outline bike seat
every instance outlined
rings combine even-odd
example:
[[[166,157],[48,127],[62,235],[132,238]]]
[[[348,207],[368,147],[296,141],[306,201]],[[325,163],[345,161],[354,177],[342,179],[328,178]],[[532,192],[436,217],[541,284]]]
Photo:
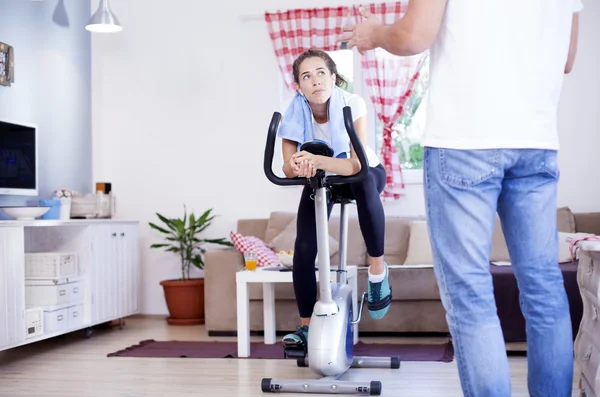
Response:
[[[331,201],[335,204],[356,204],[356,202],[353,198],[346,196],[346,192],[338,190],[339,189],[332,189]]]
[[[328,157],[333,157],[334,152],[330,145],[326,142],[318,139],[313,140],[302,144],[300,150],[309,152],[316,155],[320,155]]]

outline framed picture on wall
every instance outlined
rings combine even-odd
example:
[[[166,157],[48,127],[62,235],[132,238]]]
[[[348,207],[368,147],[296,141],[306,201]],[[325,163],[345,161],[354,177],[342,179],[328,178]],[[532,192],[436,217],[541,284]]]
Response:
[[[14,51],[13,47],[7,44],[0,42],[0,85],[5,86],[10,86],[14,81]]]

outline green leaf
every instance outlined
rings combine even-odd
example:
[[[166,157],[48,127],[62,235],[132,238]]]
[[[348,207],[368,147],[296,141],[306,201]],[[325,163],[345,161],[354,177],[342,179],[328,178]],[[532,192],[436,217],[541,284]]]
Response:
[[[171,245],[169,244],[153,244],[149,247],[152,248],[161,248],[166,247]]]
[[[208,239],[200,240],[203,242],[215,244],[217,244],[229,246],[233,246],[233,244],[228,240],[224,238],[219,238],[217,239]]]
[[[157,217],[167,225],[171,230],[176,231],[177,231],[176,227],[173,224],[171,220],[158,213],[156,213]]]
[[[149,226],[154,229],[162,233],[166,234],[170,234],[171,232],[165,229],[158,226],[151,222],[149,222]]]
[[[192,259],[192,263],[198,268],[202,270],[204,267],[204,262],[201,256],[199,255],[195,255]]]

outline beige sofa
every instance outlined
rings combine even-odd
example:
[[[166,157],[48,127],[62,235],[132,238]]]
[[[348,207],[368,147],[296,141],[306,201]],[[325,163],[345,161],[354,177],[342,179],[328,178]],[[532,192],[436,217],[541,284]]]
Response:
[[[446,333],[448,329],[431,263],[431,254],[425,221],[420,218],[387,216],[386,224],[385,258],[390,267],[390,281],[393,291],[393,301],[387,315],[381,320],[376,321],[370,318],[365,306],[359,329],[360,333],[392,333],[405,332]],[[237,250],[232,248],[207,251],[205,263],[205,315],[206,327],[210,335],[235,335],[236,327],[235,272],[243,268],[244,264],[242,256]],[[238,221],[237,231],[244,236],[258,237],[276,249],[293,249],[295,226],[295,214],[275,212],[265,219],[242,219]],[[357,218],[349,217],[347,264],[359,266],[359,295],[367,290],[367,271],[368,257]],[[294,331],[299,322],[298,314],[292,284],[276,284],[276,328],[278,332]],[[574,233],[579,232],[600,234],[600,213],[572,213],[568,207],[557,209],[559,232],[564,233]],[[263,331],[262,290],[259,284],[250,284],[250,331]],[[497,220],[489,261],[510,261],[499,222]],[[338,265],[337,239],[339,235],[339,218],[333,215],[329,221],[331,260],[334,267]],[[563,260],[568,260],[568,247],[563,244],[560,249]]]

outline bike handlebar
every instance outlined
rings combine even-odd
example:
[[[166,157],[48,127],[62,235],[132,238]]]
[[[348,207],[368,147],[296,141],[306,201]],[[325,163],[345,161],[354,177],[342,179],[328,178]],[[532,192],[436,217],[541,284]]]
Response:
[[[347,184],[357,182],[365,178],[368,172],[368,161],[362,143],[355,131],[350,106],[344,106],[343,111],[345,128],[361,165],[361,168],[358,174],[348,176],[334,175],[326,177],[325,183],[330,184]],[[275,111],[270,123],[267,136],[264,158],[264,171],[266,176],[272,183],[282,186],[303,185],[307,183],[307,178],[303,177],[285,178],[279,177],[272,172],[272,163],[274,155],[274,150],[277,134],[278,127],[281,119],[281,114]]]

